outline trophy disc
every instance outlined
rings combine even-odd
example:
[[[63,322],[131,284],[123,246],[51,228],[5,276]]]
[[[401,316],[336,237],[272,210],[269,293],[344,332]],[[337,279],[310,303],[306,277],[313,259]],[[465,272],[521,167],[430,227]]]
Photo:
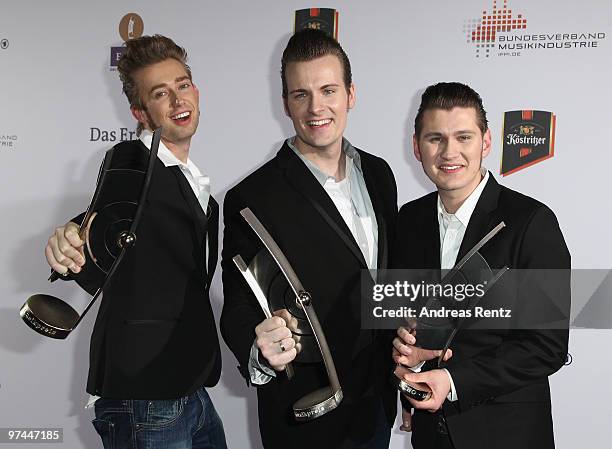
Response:
[[[28,298],[19,312],[22,318],[28,326],[40,334],[49,337],[57,339],[65,339],[72,330],[79,319],[79,314],[67,303],[53,296],[44,294],[36,294]]]
[[[339,404],[344,396],[340,388],[335,394],[332,386],[326,386],[306,395],[294,403],[293,407],[294,415],[297,421],[309,421],[319,417],[335,409]]]
[[[81,225],[79,229],[79,238],[88,240],[88,250],[84,252],[86,262],[79,273],[68,272],[63,275],[65,280],[73,280],[93,297],[81,315],[66,303],[50,295],[40,294],[30,296],[20,310],[20,315],[27,325],[40,334],[53,338],[64,339],[80,322],[104,289],[120,263],[125,253],[135,242],[137,226],[143,212],[157,158],[158,149],[161,137],[161,127],[154,131],[150,151],[142,143],[132,144],[122,144],[107,151],[99,171],[94,194],[85,214],[81,216]],[[52,282],[60,278],[60,274],[54,271],[48,279]]]
[[[259,252],[253,259],[250,265],[260,287],[264,293],[267,299],[272,312],[283,309],[286,309],[297,321],[297,328],[291,330],[298,338],[302,348],[296,357],[295,361],[299,362],[308,363],[320,362],[322,358],[320,350],[306,316],[301,307],[297,304],[295,294],[289,285],[286,279],[268,251],[264,249]]]
[[[105,272],[109,270],[115,260],[120,254],[122,249],[119,244],[119,239],[122,233],[129,231],[137,208],[137,204],[129,202],[115,202],[117,203],[108,204],[99,210],[91,226],[89,245],[97,266]]]

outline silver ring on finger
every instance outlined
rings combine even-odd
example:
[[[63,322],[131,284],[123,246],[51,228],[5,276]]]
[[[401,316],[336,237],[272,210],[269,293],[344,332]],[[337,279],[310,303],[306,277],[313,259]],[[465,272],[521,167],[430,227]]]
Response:
[[[280,342],[279,343],[279,344],[281,352],[285,352],[287,349],[284,345],[282,341]]]

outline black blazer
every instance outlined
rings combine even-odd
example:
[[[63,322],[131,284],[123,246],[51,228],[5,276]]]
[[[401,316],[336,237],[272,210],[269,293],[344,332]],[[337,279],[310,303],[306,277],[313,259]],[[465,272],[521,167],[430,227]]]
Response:
[[[127,253],[103,295],[91,339],[89,376],[87,384],[87,392],[107,398],[126,399],[172,399],[190,394],[202,385],[213,386],[218,382],[221,365],[218,338],[208,294],[210,284],[217,260],[218,236],[218,203],[211,197],[207,215],[201,208],[187,180],[177,167],[167,167],[157,158],[144,211],[137,232],[137,242]],[[108,155],[112,157],[111,168],[147,167],[148,150],[139,140],[117,144]],[[206,235],[208,239],[210,258],[206,254]]]
[[[383,395],[390,424],[396,412],[394,395],[387,382],[390,371],[390,340],[381,333],[360,328],[360,272],[368,267],[350,231],[328,195],[300,158],[285,144],[274,158],[250,175],[227,193],[224,205],[225,230],[222,257],[224,304],[220,325],[223,338],[238,360],[241,373],[248,380],[248,363],[250,350],[255,338],[255,327],[265,318],[251,291],[232,261],[233,256],[240,254],[248,263],[262,247],[259,240],[239,214],[240,209],[248,206],[262,222],[286,255],[304,286],[312,295],[314,305],[329,343],[345,397],[339,408],[312,422],[297,424],[292,416],[292,404],[304,395],[328,384],[323,363],[295,364],[295,377],[289,382],[283,372],[266,385],[258,387],[259,419],[262,440],[266,448],[339,447],[350,440],[361,441],[371,437],[381,408],[379,396]],[[387,242],[391,240],[397,209],[396,185],[390,166],[381,159],[358,149],[367,188],[375,211],[378,227],[378,266],[387,265]]]
[[[548,377],[565,364],[569,332],[566,328],[543,330],[460,330],[451,345],[453,356],[445,367],[450,371],[459,399],[455,402],[444,401],[443,410],[455,449],[502,448],[542,449],[554,447]],[[547,206],[531,198],[499,185],[491,174],[470,220],[457,259],[458,260],[498,223],[504,221],[507,226],[479,251],[493,268],[507,267],[518,269],[567,269],[562,277],[564,285],[557,286],[558,302],[565,313],[569,314],[570,292],[569,278],[570,256],[555,216]],[[394,268],[440,268],[440,241],[437,214],[437,191],[420,198],[406,204],[399,211],[397,237],[392,263]],[[432,447],[435,415],[425,412],[415,412],[413,419],[413,444],[415,448]],[[529,302],[538,298],[519,298],[518,310]],[[425,369],[434,367],[428,362]]]

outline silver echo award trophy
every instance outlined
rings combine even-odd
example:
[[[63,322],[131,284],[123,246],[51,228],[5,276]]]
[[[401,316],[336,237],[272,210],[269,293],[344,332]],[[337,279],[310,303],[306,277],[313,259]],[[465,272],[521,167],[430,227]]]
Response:
[[[457,284],[484,284],[483,295],[465,303],[451,298],[424,298],[425,307],[429,310],[444,308],[449,309],[456,309],[464,307],[473,309],[484,295],[491,289],[508,270],[508,267],[493,271],[479,251],[483,246],[505,227],[503,220],[481,239],[452,269],[448,271],[440,281],[440,285]],[[442,350],[436,364],[441,367],[445,354],[460,327],[464,322],[466,318],[435,318],[423,317],[409,322],[409,327],[417,330],[417,346],[426,349]],[[427,386],[411,384],[391,373],[391,381],[401,393],[417,401],[425,401],[431,397],[431,392]]]
[[[53,271],[48,281],[53,282],[61,277],[74,281],[93,297],[81,315],[69,304],[54,296],[43,294],[36,294],[29,297],[20,309],[20,316],[27,325],[39,334],[56,339],[65,339],[79,324],[108,284],[127,251],[136,243],[136,231],[142,215],[150,184],[154,166],[156,162],[162,128],[154,130],[150,152],[139,146],[126,147],[116,154],[114,148],[107,151],[98,175],[95,192],[80,225],[79,237],[83,240],[87,239],[87,247],[84,251],[86,262],[81,271],[76,274],[69,271],[63,275]],[[115,167],[114,157],[121,159],[120,169]],[[95,219],[89,224],[95,213]]]
[[[324,333],[312,304],[310,292],[306,291],[289,262],[273,238],[249,208],[245,208],[239,212],[262,242],[265,247],[253,259],[248,266],[239,254],[232,259],[246,280],[258,301],[266,317],[271,317],[270,305],[274,311],[286,307],[292,315],[296,317],[299,324],[295,332],[299,337],[302,344],[302,350],[297,359],[301,361],[316,361],[322,358],[328,375],[329,385],[311,392],[294,403],[293,408],[294,416],[297,421],[311,421],[335,409],[341,401],[343,396],[332,357]],[[292,366],[288,364],[285,371],[289,380],[294,374]]]

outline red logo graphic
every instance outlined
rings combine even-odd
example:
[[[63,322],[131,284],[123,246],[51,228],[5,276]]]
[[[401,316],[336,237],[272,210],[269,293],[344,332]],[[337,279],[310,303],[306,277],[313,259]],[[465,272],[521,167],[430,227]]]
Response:
[[[523,14],[519,14],[508,8],[508,0],[503,0],[503,7],[498,7],[497,0],[493,0],[492,11],[483,10],[481,18],[468,20],[464,29],[467,33],[468,43],[476,45],[476,57],[489,57],[490,48],[494,48],[498,33],[505,32],[527,28],[527,20]]]

